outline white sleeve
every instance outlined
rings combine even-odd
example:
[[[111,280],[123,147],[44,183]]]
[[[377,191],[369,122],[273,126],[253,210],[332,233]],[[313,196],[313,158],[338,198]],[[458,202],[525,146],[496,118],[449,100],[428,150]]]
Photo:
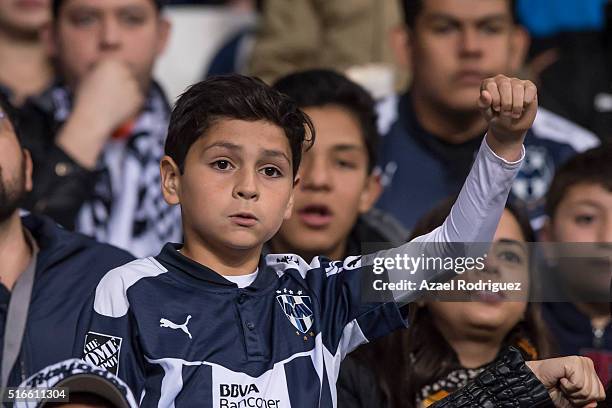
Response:
[[[377,258],[418,257],[422,256],[443,258],[447,257],[468,255],[461,244],[450,243],[490,243],[493,239],[513,182],[521,166],[525,153],[524,146],[521,159],[515,162],[509,162],[496,155],[487,144],[485,137],[469,174],[458,197],[444,223],[433,231],[399,247],[367,256],[364,263],[371,264]],[[453,271],[416,270],[411,272],[410,278],[415,281],[446,281],[455,276]],[[401,303],[414,301],[419,294],[411,291],[393,291],[393,298]],[[390,281],[397,282],[408,277],[402,269],[387,269]]]
[[[512,183],[520,168],[525,154],[524,145],[521,157],[517,162],[509,162],[495,154],[488,145],[485,136],[471,170],[456,201],[452,207],[451,212],[442,225],[426,235],[415,238],[412,242],[490,242],[493,238],[510,191]]]

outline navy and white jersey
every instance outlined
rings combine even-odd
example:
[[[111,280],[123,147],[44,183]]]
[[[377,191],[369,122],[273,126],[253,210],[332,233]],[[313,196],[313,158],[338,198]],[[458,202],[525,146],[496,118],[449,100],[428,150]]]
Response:
[[[249,287],[240,288],[214,271],[182,255],[178,244],[167,244],[158,256],[137,260],[109,272],[100,282],[81,318],[80,333],[75,346],[79,357],[119,375],[133,390],[144,407],[194,407],[237,408],[336,407],[336,382],[341,361],[346,354],[361,344],[406,325],[397,301],[398,294],[390,293],[386,302],[368,303],[362,299],[362,275],[369,272],[368,257],[351,257],[339,262],[316,257],[310,264],[295,254],[269,255],[261,258],[256,279]],[[450,215],[442,226],[415,241],[431,243],[435,249],[439,243],[463,241],[491,242],[513,180],[522,162],[509,163],[497,157],[484,142],[472,171]],[[391,256],[399,247],[385,254]]]

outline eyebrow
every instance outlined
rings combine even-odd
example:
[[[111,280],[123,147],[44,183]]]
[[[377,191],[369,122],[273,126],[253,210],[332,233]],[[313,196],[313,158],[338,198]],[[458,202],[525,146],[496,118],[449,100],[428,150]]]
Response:
[[[476,22],[478,25],[484,22],[499,21],[509,21],[512,19],[506,14],[496,13],[498,14],[492,14],[486,15],[470,20]],[[462,19],[459,17],[443,13],[444,12],[438,12],[427,15],[426,18],[428,20],[450,20],[450,21],[463,23]]]
[[[518,247],[524,250],[525,249],[525,242],[518,241],[518,240],[503,238],[496,242],[496,244],[505,244]]]
[[[339,145],[335,145],[331,148],[335,151],[349,151],[362,150],[363,148],[362,146],[353,144],[337,144]]]
[[[240,152],[244,150],[242,146],[229,142],[224,142],[216,142],[205,148],[204,151],[207,151],[213,148],[222,148],[238,152]],[[271,149],[263,149],[263,156],[272,158],[279,157],[285,159],[289,164],[291,161],[287,155],[283,152],[279,150]]]
[[[585,205],[598,208],[598,209],[602,208],[602,205],[599,203],[595,201],[588,199],[580,199],[578,200],[573,202],[572,204],[575,205]]]

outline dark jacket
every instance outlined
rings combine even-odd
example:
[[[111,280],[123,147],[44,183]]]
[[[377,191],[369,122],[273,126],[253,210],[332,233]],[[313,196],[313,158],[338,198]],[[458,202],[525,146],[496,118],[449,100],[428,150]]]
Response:
[[[76,217],[84,203],[90,199],[93,193],[96,182],[104,169],[89,170],[81,166],[56,144],[56,137],[64,122],[58,118],[65,116],[56,102],[58,85],[56,84],[38,96],[29,98],[23,106],[18,109],[16,121],[17,128],[23,147],[30,151],[33,163],[33,190],[29,195],[24,208],[39,214],[47,215],[66,228],[71,230],[75,229]],[[158,92],[166,99],[159,85],[153,82],[151,88]]]
[[[410,94],[403,94],[396,106],[390,105],[388,116],[396,119],[383,139],[380,151],[380,165],[383,171],[383,182],[385,189],[377,203],[377,207],[397,218],[409,230],[435,204],[459,192],[469,172],[484,135],[475,135],[475,138],[464,143],[454,144],[448,143],[424,129],[418,121],[412,105]],[[512,193],[527,204],[533,226],[539,230],[544,219],[544,197],[557,167],[578,152],[597,146],[600,141],[595,135],[548,111],[540,109],[533,127],[529,130],[524,143],[526,151],[524,163],[513,184]]]
[[[566,302],[548,302],[542,304],[542,315],[551,331],[552,336],[555,340],[559,355],[563,356],[576,355],[583,355],[588,350],[605,351],[612,352],[612,323],[608,324],[605,330],[599,331],[593,328],[589,317],[577,309],[572,303]]]
[[[39,249],[30,306],[20,355],[11,373],[9,386],[16,386],[29,376],[51,364],[72,357],[72,353],[78,316],[90,294],[94,291],[99,281],[105,273],[134,259],[129,253],[106,244],[101,244],[80,234],[69,232],[60,227],[47,217],[30,215],[22,218],[23,226],[27,228],[37,243]],[[0,339],[4,339],[8,306],[11,294],[4,286],[0,285]]]

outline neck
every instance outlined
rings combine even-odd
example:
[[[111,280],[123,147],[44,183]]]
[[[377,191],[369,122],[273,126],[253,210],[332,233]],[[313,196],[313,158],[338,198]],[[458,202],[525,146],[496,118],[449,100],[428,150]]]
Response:
[[[36,38],[19,37],[5,31],[0,30],[0,83],[8,87],[13,92],[15,104],[21,104],[27,96],[33,95],[39,93],[45,89],[52,80],[53,76],[53,68],[51,62],[41,41]]]
[[[420,92],[418,87],[413,87],[411,94],[412,104],[417,119],[421,126],[428,132],[449,143],[456,144],[460,144],[473,139],[479,136],[485,132],[487,127],[486,122],[478,110],[470,111],[457,111],[432,102],[427,96]]]
[[[332,247],[326,250],[322,249],[310,250],[303,250],[295,247],[278,235],[269,242],[273,253],[281,254],[286,253],[295,254],[299,256],[307,262],[311,262],[316,256],[323,256],[333,260],[340,260],[346,257],[346,253],[347,243],[346,239],[338,243]]]
[[[477,368],[494,361],[498,353],[503,340],[502,336],[493,331],[488,332],[486,336],[471,336],[464,333],[459,334],[446,325],[436,324],[446,340],[456,353],[462,366],[466,368]]]
[[[15,283],[21,274],[27,267],[30,262],[32,254],[24,233],[23,228],[19,214],[16,211],[12,216],[0,224],[0,259],[2,259],[2,268],[0,274],[0,281],[7,289],[12,290]]]
[[[237,276],[252,274],[258,267],[263,245],[249,249],[234,249],[212,244],[202,239],[196,239],[185,233],[185,243],[183,247],[180,251],[183,255],[199,263],[208,267],[223,276]]]

